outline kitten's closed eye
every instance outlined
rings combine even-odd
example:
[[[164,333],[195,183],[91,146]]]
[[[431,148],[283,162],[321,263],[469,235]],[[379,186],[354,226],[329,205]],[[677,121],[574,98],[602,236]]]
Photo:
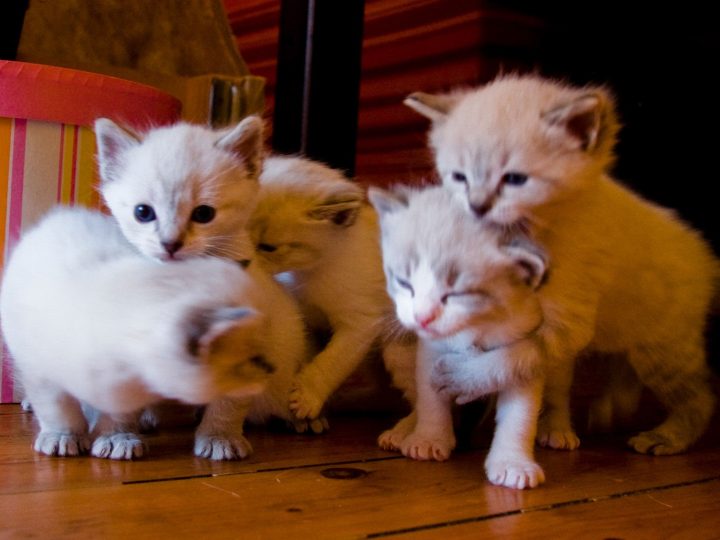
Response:
[[[139,222],[143,223],[147,223],[155,220],[156,216],[155,212],[152,206],[144,204],[137,204],[134,209],[134,213],[135,219]]]
[[[474,301],[484,301],[491,298],[491,296],[487,291],[480,289],[470,289],[464,290],[451,292],[444,295],[441,300],[443,304],[446,304],[449,299],[454,298],[461,299],[465,300],[466,299]]]
[[[277,250],[277,246],[265,243],[260,243],[258,244],[257,245],[257,249],[261,251],[270,252],[274,252]]]
[[[411,284],[407,281],[401,278],[397,277],[395,279],[398,285],[404,289],[409,290],[410,294],[414,296],[414,290]]]

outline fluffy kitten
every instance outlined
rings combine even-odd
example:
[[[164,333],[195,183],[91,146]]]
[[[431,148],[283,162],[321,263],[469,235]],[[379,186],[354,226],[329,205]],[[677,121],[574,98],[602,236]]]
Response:
[[[317,418],[326,400],[358,366],[386,327],[387,319],[392,313],[392,304],[385,290],[376,217],[372,208],[364,202],[364,189],[344,177],[341,173],[322,164],[298,157],[267,157],[260,179],[261,188],[256,209],[250,221],[250,230],[262,265],[285,282],[299,300],[309,326],[314,329],[331,330],[333,334],[326,346],[299,374],[291,399],[291,407],[299,418]]]
[[[406,99],[406,104],[433,120],[429,138],[444,185],[466,201],[466,208],[481,221],[503,227],[521,223],[548,252],[553,261],[553,279],[538,293],[546,322],[539,332],[546,348],[548,371],[544,413],[539,427],[538,442],[554,448],[575,449],[580,442],[570,423],[569,394],[575,357],[586,348],[597,352],[625,354],[641,381],[650,388],[669,411],[668,419],[656,428],[629,439],[630,446],[642,453],[671,454],[683,451],[704,432],[713,410],[714,397],[709,386],[703,333],[718,274],[718,264],[706,241],[669,211],[644,200],[606,174],[611,165],[618,126],[612,97],[601,87],[576,88],[533,76],[506,76],[477,89],[438,97],[416,92]]]
[[[183,123],[153,129],[142,135],[132,133],[107,119],[98,119],[95,124],[102,197],[127,238],[144,254],[162,260],[184,259],[204,254],[223,256],[237,260],[250,258],[253,250],[244,228],[253,207],[258,187],[257,177],[261,166],[262,150],[262,122],[258,116],[249,116],[232,129],[214,131],[202,126]]]
[[[243,416],[259,420],[271,413],[289,418],[285,395],[305,351],[303,328],[293,302],[268,277],[251,275],[234,262],[217,258],[200,258],[164,265],[142,256],[128,243],[112,218],[89,210],[60,208],[52,212],[22,238],[5,269],[0,301],[3,334],[41,428],[33,448],[43,454],[63,456],[77,455],[89,449],[94,456],[125,460],[143,455],[144,445],[136,434],[138,410],[166,398],[220,409],[224,416],[208,411],[196,433],[195,454],[216,459],[246,456],[251,447],[242,434]],[[96,437],[90,449],[87,421],[81,410],[81,401],[102,413],[94,429]]]
[[[502,234],[475,221],[447,191],[438,186],[419,191],[406,190],[394,194],[370,187],[369,197],[379,214],[382,233],[382,249],[388,291],[394,300],[399,321],[419,336],[419,346],[415,380],[418,388],[414,412],[379,438],[382,447],[400,450],[404,455],[417,459],[446,460],[455,446],[450,401],[464,403],[498,392],[496,432],[484,467],[491,483],[517,488],[535,487],[544,481],[544,473],[532,456],[542,392],[541,356],[534,334],[542,323],[542,316],[536,292],[544,281],[546,261],[540,252],[521,243],[503,243]]]

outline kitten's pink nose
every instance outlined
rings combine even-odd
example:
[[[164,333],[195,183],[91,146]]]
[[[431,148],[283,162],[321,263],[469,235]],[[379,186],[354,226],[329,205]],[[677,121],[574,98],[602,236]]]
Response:
[[[439,317],[440,310],[436,308],[432,309],[432,310],[422,313],[415,312],[414,316],[416,321],[422,328],[426,328],[434,321]]]
[[[172,241],[165,241],[161,242],[161,244],[165,250],[168,254],[168,255],[172,256],[183,247],[183,242],[180,240],[174,240]]]

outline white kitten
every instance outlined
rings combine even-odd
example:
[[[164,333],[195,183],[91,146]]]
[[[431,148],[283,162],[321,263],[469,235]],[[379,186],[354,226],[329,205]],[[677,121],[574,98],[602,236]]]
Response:
[[[293,303],[270,278],[265,284],[233,262],[217,258],[200,258],[164,265],[140,255],[126,240],[112,218],[89,210],[58,208],[22,237],[5,268],[0,301],[3,334],[41,428],[34,449],[49,455],[76,455],[89,449],[88,424],[81,410],[81,401],[103,413],[97,424],[91,454],[102,458],[129,459],[143,455],[143,443],[135,433],[139,409],[165,398],[196,404],[212,403],[228,412],[224,424],[208,426],[205,418],[196,433],[196,454],[211,457],[241,457],[251,450],[242,433],[243,414],[252,401],[251,418],[278,413],[289,419],[289,414],[253,397],[274,392],[274,403],[287,403],[275,394],[284,395],[305,352],[302,325]],[[270,373],[287,381],[284,389],[265,389]]]
[[[421,191],[406,190],[393,194],[371,187],[368,196],[380,215],[383,257],[388,290],[394,301],[400,322],[419,336],[419,347],[416,371],[417,395],[414,412],[380,437],[379,444],[388,449],[399,449],[405,455],[415,459],[447,460],[455,444],[451,413],[451,400],[464,403],[498,392],[496,432],[485,465],[489,480],[493,483],[515,488],[535,487],[544,481],[544,473],[532,456],[542,391],[542,357],[534,334],[543,322],[536,292],[544,281],[546,262],[536,249],[517,242],[504,245],[499,231],[485,227],[466,212],[445,189],[433,187]]]
[[[291,406],[299,418],[317,418],[325,402],[347,377],[357,368],[381,335],[392,327],[392,303],[386,292],[380,252],[378,227],[375,212],[364,201],[364,190],[338,172],[322,164],[298,157],[273,156],[266,159],[260,181],[261,187],[257,206],[250,222],[251,233],[259,254],[259,262],[286,283],[300,302],[308,323],[313,329],[331,330],[332,335],[326,346],[301,372],[291,398]]]
[[[107,119],[98,119],[95,124],[102,196],[127,238],[144,254],[162,260],[183,259],[204,254],[218,255],[237,260],[250,258],[253,252],[244,227],[253,207],[258,187],[257,176],[261,167],[262,139],[262,123],[258,116],[249,116],[232,129],[216,131],[201,126],[182,123],[153,129],[142,135],[131,133]]]
[[[703,433],[713,410],[714,397],[709,386],[703,333],[718,274],[718,262],[701,236],[667,210],[644,200],[607,175],[618,129],[612,97],[603,88],[577,88],[531,76],[507,76],[471,91],[442,96],[415,93],[405,103],[433,120],[430,140],[444,185],[466,202],[466,208],[484,222],[505,226],[522,223],[547,250],[553,261],[552,280],[538,293],[546,320],[540,332],[548,353],[548,372],[544,411],[539,430],[539,443],[556,448],[575,449],[580,442],[570,424],[569,395],[575,357],[586,348],[602,353],[625,354],[642,382],[650,388],[670,413],[665,423],[630,440],[631,447],[642,453],[669,454],[683,451]],[[613,415],[606,406],[603,415]]]

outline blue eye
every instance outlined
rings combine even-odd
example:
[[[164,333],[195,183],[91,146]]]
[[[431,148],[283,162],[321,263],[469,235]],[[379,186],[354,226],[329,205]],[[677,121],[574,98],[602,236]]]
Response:
[[[520,186],[526,183],[528,179],[528,176],[522,173],[514,172],[509,172],[504,174],[501,181],[505,184],[513,186]]]
[[[467,182],[467,176],[463,173],[458,171],[454,171],[452,174],[453,181],[454,180],[458,182]]]
[[[216,212],[214,208],[210,206],[206,205],[200,205],[193,210],[191,216],[191,220],[197,223],[202,223],[200,224],[208,223],[214,219]]]
[[[141,223],[145,223],[153,221],[157,218],[154,210],[151,205],[140,204],[134,207],[134,216],[137,221]]]

